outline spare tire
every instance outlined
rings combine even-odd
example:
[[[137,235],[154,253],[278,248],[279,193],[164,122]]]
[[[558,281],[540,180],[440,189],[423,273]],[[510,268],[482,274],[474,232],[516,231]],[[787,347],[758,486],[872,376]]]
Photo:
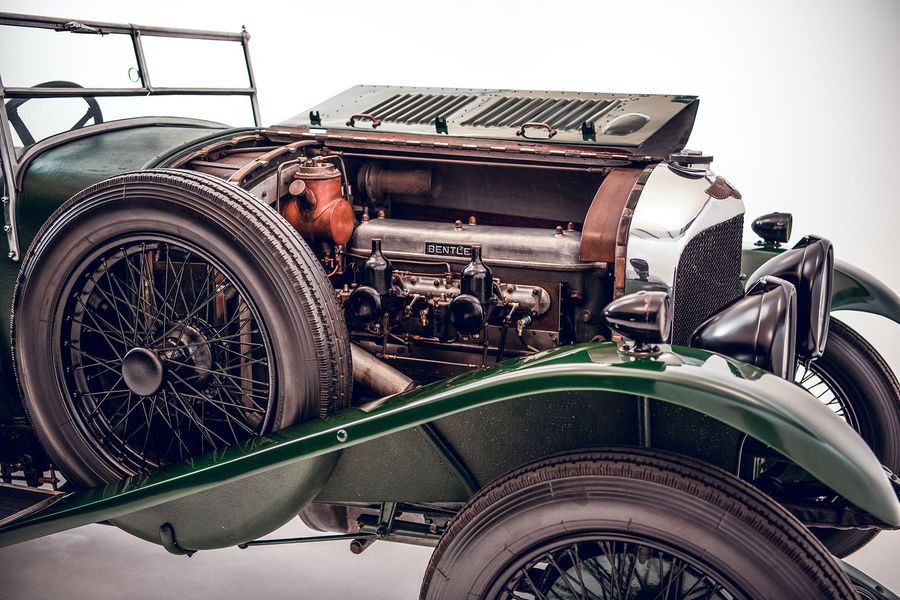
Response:
[[[83,488],[109,482],[212,451],[309,419],[326,416],[348,405],[351,395],[351,358],[346,328],[331,285],[314,253],[277,213],[241,189],[206,175],[174,170],[147,170],[110,178],[83,190],[59,208],[39,232],[23,261],[14,299],[13,348],[16,371],[27,412],[48,452],[70,481]]]

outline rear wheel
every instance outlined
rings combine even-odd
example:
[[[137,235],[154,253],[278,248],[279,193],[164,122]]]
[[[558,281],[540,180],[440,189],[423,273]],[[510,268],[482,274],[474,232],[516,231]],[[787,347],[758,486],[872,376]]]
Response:
[[[832,318],[827,343],[823,356],[807,365],[799,365],[795,374],[795,381],[805,388],[850,425],[869,445],[878,459],[893,472],[900,472],[900,389],[893,373],[882,357],[855,330]],[[832,553],[840,557],[847,556],[867,544],[880,532],[876,529],[849,530],[814,528],[814,532]]]
[[[14,355],[23,397],[34,426],[54,460],[77,485],[90,486],[146,471],[256,437],[300,421],[322,416],[346,405],[350,397],[350,353],[344,325],[328,280],[313,253],[276,213],[241,190],[205,175],[163,170],[133,173],[105,180],[81,192],[60,208],[40,231],[23,262],[14,304]]]
[[[729,473],[689,458],[653,451],[636,449],[602,451],[551,458],[515,471],[476,494],[451,524],[433,554],[423,582],[421,598],[549,599],[554,598],[668,598],[853,598],[851,583],[820,543],[793,517],[764,494]]]

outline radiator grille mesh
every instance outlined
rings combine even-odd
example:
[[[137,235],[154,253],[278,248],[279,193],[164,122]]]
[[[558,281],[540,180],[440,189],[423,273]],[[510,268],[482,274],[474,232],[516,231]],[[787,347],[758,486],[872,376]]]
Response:
[[[675,280],[673,313],[674,319],[673,344],[687,344],[691,334],[698,325],[741,295],[741,253],[743,222],[743,214],[709,228],[697,235],[685,248],[679,262]]]

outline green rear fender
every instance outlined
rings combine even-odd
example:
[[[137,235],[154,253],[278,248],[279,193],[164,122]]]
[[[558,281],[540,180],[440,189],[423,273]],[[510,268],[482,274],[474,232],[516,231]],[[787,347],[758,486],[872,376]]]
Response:
[[[876,314],[887,318],[900,324],[900,297],[874,276],[859,268],[840,260],[835,260],[832,296],[832,310],[852,310]],[[742,257],[742,273],[748,277],[761,265],[785,249],[765,246],[756,248],[744,249]]]

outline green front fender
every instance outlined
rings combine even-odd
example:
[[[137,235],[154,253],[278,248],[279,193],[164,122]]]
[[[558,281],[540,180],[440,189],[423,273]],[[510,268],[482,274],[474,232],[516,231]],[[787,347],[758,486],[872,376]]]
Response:
[[[692,409],[735,427],[779,451],[853,503],[891,525],[900,526],[900,504],[881,465],[863,441],[823,404],[799,387],[753,366],[700,350],[679,347],[657,359],[627,357],[619,353],[614,343],[571,346],[517,359],[409,391],[370,405],[348,409],[330,418],[305,423],[286,430],[139,477],[65,497],[43,511],[0,526],[0,546],[115,517],[171,501],[302,460],[335,451],[480,406],[532,394],[573,390],[602,390],[652,398]]]
[[[875,277],[863,270],[840,260],[835,260],[832,296],[832,310],[854,310],[880,315],[900,324],[900,297]],[[748,276],[768,260],[786,249],[767,246],[744,249],[742,257],[742,273]]]

